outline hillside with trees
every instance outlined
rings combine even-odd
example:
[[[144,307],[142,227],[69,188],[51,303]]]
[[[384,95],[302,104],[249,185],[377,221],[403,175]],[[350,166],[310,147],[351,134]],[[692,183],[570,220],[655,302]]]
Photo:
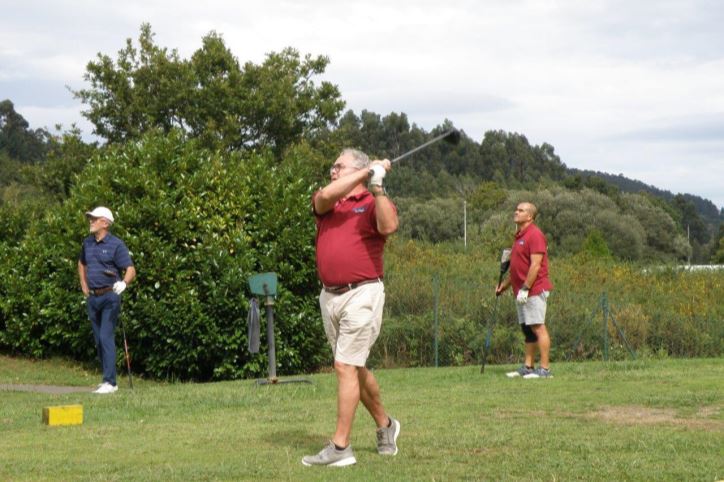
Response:
[[[582,249],[583,243],[593,231],[601,232],[607,243],[613,243],[611,252],[616,258],[629,260],[709,262],[718,249],[719,218],[712,202],[690,195],[672,194],[620,176],[598,175],[569,168],[563,163],[550,144],[531,145],[523,134],[489,130],[479,143],[464,134],[460,143],[454,146],[440,142],[399,163],[388,182],[388,191],[397,198],[401,208],[402,234],[411,238],[434,242],[458,239],[463,235],[463,218],[467,218],[467,236],[490,240],[489,229],[497,223],[505,225],[515,202],[524,198],[539,199],[541,215],[540,223],[549,229],[557,254],[572,254]],[[364,110],[359,116],[350,110],[343,115],[334,134],[341,144],[355,146],[376,156],[394,158],[454,125],[447,120],[429,133],[410,123],[404,113],[384,116]]]

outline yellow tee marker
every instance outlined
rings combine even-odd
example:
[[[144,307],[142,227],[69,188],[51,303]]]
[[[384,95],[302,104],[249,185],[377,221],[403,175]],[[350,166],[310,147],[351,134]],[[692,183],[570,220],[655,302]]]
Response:
[[[82,405],[65,405],[61,406],[43,407],[43,423],[50,426],[71,425],[79,425],[83,423],[83,409]]]

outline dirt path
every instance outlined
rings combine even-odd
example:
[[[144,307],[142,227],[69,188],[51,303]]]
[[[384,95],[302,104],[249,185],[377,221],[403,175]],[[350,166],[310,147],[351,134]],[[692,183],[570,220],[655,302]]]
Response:
[[[40,385],[18,384],[0,384],[0,391],[10,391],[33,392],[53,394],[62,394],[82,392],[86,392],[90,393],[93,389],[92,387],[57,386],[53,385]]]

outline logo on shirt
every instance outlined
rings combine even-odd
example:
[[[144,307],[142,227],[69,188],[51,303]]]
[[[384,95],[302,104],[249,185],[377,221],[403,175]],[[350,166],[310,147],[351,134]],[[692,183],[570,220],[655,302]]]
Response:
[[[364,206],[359,207],[353,208],[353,212],[359,214],[363,213],[365,212],[367,208]]]
[[[525,241],[522,239],[518,241],[518,244],[522,246],[525,244]]]

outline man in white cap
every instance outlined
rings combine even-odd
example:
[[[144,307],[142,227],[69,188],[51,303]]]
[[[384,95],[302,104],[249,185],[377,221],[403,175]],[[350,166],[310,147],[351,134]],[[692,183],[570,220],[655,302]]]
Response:
[[[102,394],[109,394],[117,391],[116,376],[116,360],[115,329],[120,312],[121,299],[120,295],[137,275],[128,249],[122,240],[111,234],[109,230],[114,220],[112,212],[107,207],[97,207],[85,214],[90,224],[90,236],[84,239],[78,262],[78,270],[82,292],[86,298],[88,315],[90,320],[103,373],[103,381],[93,393]]]

